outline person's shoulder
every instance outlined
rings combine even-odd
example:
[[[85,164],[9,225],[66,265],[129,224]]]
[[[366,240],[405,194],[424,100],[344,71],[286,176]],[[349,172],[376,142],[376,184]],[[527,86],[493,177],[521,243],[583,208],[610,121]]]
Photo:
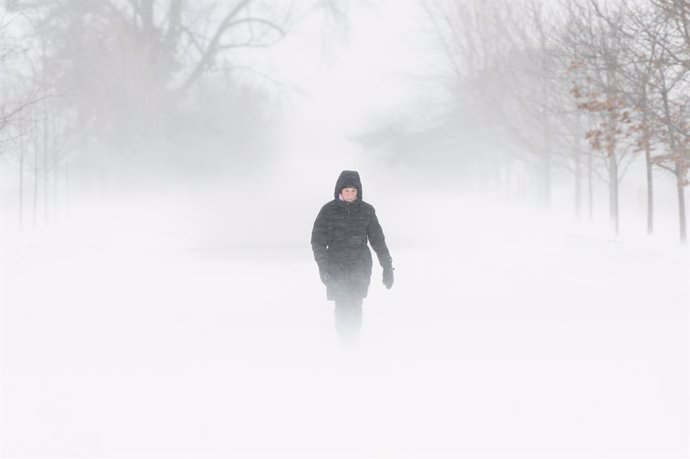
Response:
[[[372,205],[369,203],[362,200],[361,202],[360,200],[360,205],[361,205],[363,209],[373,212],[375,210],[373,205]]]
[[[321,207],[321,211],[327,211],[332,209],[336,207],[337,206],[337,202],[334,198],[333,200],[327,202]]]

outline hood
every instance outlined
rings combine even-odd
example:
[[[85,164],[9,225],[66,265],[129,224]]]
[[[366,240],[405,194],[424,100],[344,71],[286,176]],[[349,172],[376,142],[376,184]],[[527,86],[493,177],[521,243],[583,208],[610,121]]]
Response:
[[[357,190],[357,200],[362,200],[362,187],[359,175],[357,171],[350,171],[346,170],[341,172],[341,173],[337,180],[334,193],[334,197],[338,199],[341,190],[349,186],[354,186]]]

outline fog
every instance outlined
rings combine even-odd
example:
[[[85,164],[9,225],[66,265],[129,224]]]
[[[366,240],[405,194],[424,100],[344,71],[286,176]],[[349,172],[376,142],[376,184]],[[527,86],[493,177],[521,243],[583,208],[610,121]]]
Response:
[[[690,259],[686,244],[679,242],[678,188],[663,135],[655,136],[654,229],[649,233],[645,157],[628,135],[613,148],[620,167],[615,219],[611,209],[610,158],[588,143],[600,113],[582,111],[582,125],[567,91],[545,75],[528,76],[529,46],[512,43],[501,59],[490,53],[506,45],[498,32],[500,2],[304,2],[292,5],[255,1],[241,17],[261,19],[251,31],[229,29],[200,77],[185,87],[198,51],[205,48],[228,6],[202,1],[180,13],[191,40],[180,38],[174,64],[139,65],[148,42],[144,32],[134,38],[92,9],[61,3],[2,5],[6,17],[58,17],[50,28],[0,21],[3,102],[0,123],[0,284],[2,348],[0,449],[3,457],[687,457],[690,446],[688,359]],[[394,286],[386,290],[376,255],[359,338],[346,342],[337,334],[333,302],[327,300],[309,240],[317,213],[333,196],[336,180],[343,169],[360,172],[363,200],[374,205],[396,268]],[[498,59],[506,68],[495,69],[444,35],[442,8],[464,5],[478,15],[493,13],[497,28],[471,30],[493,45],[481,46],[484,60]],[[124,1],[111,3],[146,31],[143,5],[150,4],[161,37],[176,3],[142,1],[130,12]],[[529,103],[544,87],[553,92],[542,105]],[[20,38],[27,44],[23,53],[3,51]],[[589,176],[579,170],[579,156],[592,159]],[[680,90],[675,101],[679,114],[689,106]],[[76,22],[85,27],[78,41],[69,32]]]

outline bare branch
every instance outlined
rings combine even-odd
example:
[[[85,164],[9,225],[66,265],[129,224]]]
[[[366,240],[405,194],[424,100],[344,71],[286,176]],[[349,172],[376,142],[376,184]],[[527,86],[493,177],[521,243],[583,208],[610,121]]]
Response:
[[[222,37],[228,29],[234,18],[241,12],[243,8],[250,4],[254,0],[240,0],[226,15],[217,28],[203,54],[190,74],[181,86],[179,92],[186,92],[211,64],[218,50],[219,43]]]

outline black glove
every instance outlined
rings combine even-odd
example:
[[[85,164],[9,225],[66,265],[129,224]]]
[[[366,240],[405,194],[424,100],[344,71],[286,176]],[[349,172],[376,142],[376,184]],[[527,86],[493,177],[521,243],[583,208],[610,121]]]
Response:
[[[384,267],[383,270],[383,283],[387,289],[391,288],[394,282],[394,268],[392,267]]]
[[[328,284],[330,277],[327,271],[323,270],[320,270],[319,272],[321,281],[326,285]]]

